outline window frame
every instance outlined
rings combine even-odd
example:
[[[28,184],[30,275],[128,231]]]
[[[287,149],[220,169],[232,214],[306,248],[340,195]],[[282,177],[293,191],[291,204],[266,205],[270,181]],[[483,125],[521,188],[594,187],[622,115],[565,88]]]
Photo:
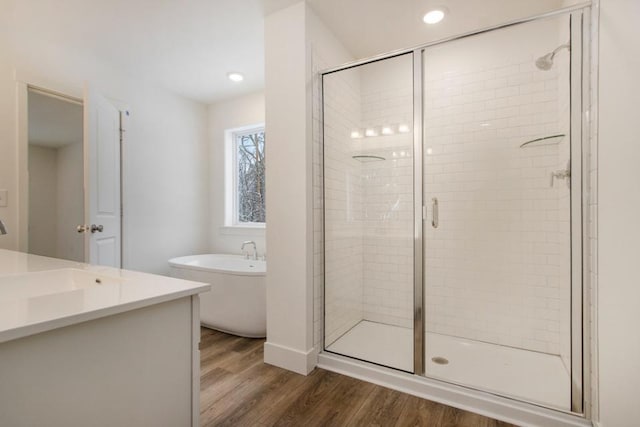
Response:
[[[261,132],[265,133],[265,127],[264,123],[259,123],[225,130],[225,227],[255,229],[263,229],[267,226],[265,222],[239,222],[238,168],[238,142],[241,137],[244,136]]]

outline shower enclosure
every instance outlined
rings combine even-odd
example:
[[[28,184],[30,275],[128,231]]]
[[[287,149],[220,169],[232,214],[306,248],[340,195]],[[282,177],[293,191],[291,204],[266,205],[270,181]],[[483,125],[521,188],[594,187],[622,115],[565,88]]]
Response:
[[[587,154],[585,77],[589,10],[576,8],[348,65],[322,72],[322,136],[324,300],[324,351],[567,412],[583,413],[584,399],[583,349],[586,345],[583,281],[583,238],[586,221],[583,164]]]

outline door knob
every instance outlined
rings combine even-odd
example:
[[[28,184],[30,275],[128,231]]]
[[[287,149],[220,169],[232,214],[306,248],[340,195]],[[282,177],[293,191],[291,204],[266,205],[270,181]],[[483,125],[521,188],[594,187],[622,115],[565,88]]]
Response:
[[[99,232],[103,232],[103,225],[98,225],[92,224],[90,229],[91,233]]]
[[[84,225],[78,225],[76,229],[77,232],[80,233],[84,233],[88,231],[89,230],[88,226]]]

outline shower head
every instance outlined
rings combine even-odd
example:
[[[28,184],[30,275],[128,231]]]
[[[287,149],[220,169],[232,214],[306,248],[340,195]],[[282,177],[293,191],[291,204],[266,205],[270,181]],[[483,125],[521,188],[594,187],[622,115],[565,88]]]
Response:
[[[553,53],[549,53],[537,59],[535,62],[536,67],[541,70],[550,70],[553,65]]]
[[[558,47],[551,52],[544,55],[536,60],[535,64],[538,69],[546,71],[552,68],[553,64],[553,60],[556,54],[561,50],[565,48],[570,51],[570,44],[568,43]]]

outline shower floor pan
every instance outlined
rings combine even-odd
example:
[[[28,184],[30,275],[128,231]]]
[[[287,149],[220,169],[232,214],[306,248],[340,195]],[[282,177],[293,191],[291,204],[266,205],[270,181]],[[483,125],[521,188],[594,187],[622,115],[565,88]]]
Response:
[[[564,410],[570,410],[570,376],[559,356],[487,343],[434,333],[426,333],[426,371],[428,376],[459,384]],[[361,321],[327,348],[328,351],[411,372],[413,368],[413,330],[405,328],[368,321]]]

